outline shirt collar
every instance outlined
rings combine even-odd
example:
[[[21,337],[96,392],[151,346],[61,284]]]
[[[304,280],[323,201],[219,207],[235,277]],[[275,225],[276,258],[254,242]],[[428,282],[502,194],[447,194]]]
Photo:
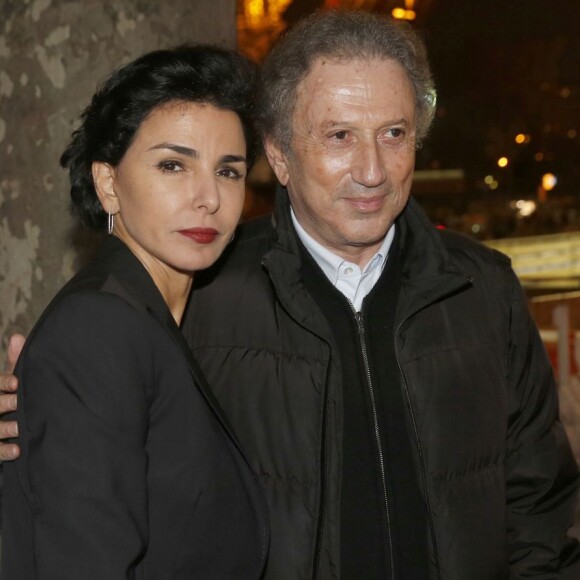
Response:
[[[336,285],[342,266],[348,264],[358,268],[358,266],[335,254],[323,246],[308,234],[300,224],[296,217],[292,207],[290,209],[292,221],[299,238],[318,265],[333,285]],[[395,233],[395,224],[393,224],[387,233],[375,255],[369,261],[362,270],[363,275],[379,266],[381,273],[384,268],[390,247],[391,247]]]

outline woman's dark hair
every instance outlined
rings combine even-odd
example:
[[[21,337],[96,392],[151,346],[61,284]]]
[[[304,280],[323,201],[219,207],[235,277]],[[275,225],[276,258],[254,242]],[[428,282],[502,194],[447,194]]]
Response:
[[[107,217],[96,194],[92,174],[92,162],[97,161],[118,165],[131,144],[140,125],[153,110],[162,105],[174,101],[208,103],[218,108],[235,112],[241,120],[246,141],[248,166],[252,164],[259,150],[259,140],[253,124],[253,112],[256,77],[255,66],[240,54],[216,47],[199,45],[149,52],[113,73],[96,93],[82,115],[80,128],[74,132],[70,143],[60,158],[61,166],[69,169],[73,210],[85,224],[99,229],[105,226]]]

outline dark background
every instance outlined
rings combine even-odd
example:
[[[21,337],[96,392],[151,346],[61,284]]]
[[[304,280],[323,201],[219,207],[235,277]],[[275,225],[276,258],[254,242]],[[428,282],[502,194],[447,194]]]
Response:
[[[431,134],[417,154],[417,170],[460,170],[461,178],[454,181],[433,178],[415,186],[413,191],[434,222],[485,239],[580,230],[580,214],[577,209],[580,196],[580,0],[414,0],[416,18],[411,24],[422,36],[427,46],[438,92],[438,110]],[[405,0],[292,0],[283,14],[280,28],[239,30],[238,38],[242,49],[258,61],[281,31],[312,11],[322,7],[354,8],[388,14],[396,7],[404,7]],[[532,215],[522,217],[512,206],[521,199],[537,201],[537,206]],[[542,196],[538,190],[543,174],[553,173],[557,179],[555,188]],[[267,195],[257,189],[259,198],[252,213],[268,211]],[[505,156],[510,160],[506,168],[499,168],[496,161]],[[526,143],[518,144],[514,140],[518,133],[526,134]]]

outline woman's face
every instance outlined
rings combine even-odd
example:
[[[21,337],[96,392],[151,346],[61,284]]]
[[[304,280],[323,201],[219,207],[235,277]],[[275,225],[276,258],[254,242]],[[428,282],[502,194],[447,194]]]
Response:
[[[96,161],[92,168],[100,200],[106,212],[115,214],[115,234],[124,241],[143,263],[156,281],[206,268],[216,261],[232,237],[242,210],[246,170],[246,144],[240,119],[234,112],[217,108],[212,105],[192,102],[172,102],[154,109],[143,121],[122,160],[116,167]]]

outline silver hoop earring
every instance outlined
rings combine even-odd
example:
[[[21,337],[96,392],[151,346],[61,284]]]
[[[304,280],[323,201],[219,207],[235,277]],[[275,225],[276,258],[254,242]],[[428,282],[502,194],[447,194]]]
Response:
[[[108,228],[107,226],[108,235],[112,235],[114,227],[114,214],[110,213],[108,213]]]

